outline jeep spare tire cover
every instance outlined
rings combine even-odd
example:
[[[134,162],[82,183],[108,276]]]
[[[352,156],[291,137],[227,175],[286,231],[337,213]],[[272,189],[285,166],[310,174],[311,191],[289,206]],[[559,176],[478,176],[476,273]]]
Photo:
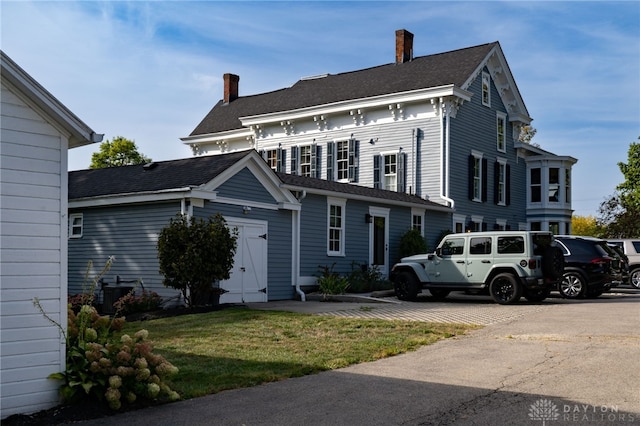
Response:
[[[543,274],[547,277],[554,279],[558,279],[563,276],[564,270],[564,256],[561,249],[555,246],[548,246],[544,251],[542,258],[542,268]]]

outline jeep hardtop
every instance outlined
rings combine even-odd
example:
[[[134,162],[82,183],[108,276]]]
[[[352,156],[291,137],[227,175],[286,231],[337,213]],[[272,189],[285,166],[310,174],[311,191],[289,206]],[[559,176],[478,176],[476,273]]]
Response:
[[[439,299],[445,298],[451,291],[467,291],[488,294],[499,304],[507,304],[516,303],[523,295],[527,300],[538,302],[544,300],[562,277],[564,269],[564,258],[562,252],[555,244],[553,233],[539,231],[495,231],[451,234],[445,236],[433,253],[416,255],[404,258],[393,267],[390,277],[393,282],[396,296],[401,300],[414,300],[422,289],[428,289],[433,297]]]

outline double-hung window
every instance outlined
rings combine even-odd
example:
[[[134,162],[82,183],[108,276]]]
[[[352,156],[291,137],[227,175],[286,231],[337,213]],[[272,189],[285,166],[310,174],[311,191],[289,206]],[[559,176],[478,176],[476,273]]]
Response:
[[[424,210],[412,208],[412,221],[411,228],[417,231],[421,234],[419,235],[424,235],[423,229],[424,229],[423,223],[424,211]]]
[[[284,166],[283,168],[284,160],[284,151],[279,147],[274,148],[268,148],[260,151],[261,155],[271,169],[277,172],[284,172]]]
[[[345,182],[358,182],[358,161],[359,142],[353,138],[348,140],[327,143],[327,165],[326,180],[335,180]]]
[[[482,74],[482,105],[490,107],[491,106],[490,85],[490,77],[488,73],[484,72]]]
[[[565,187],[565,199],[566,203],[570,203],[571,201],[571,170],[572,169],[569,168],[565,169],[565,183],[564,181]]]
[[[374,156],[374,187],[396,192],[405,192],[405,185],[406,155],[400,151],[395,151],[391,152],[384,152],[379,155]]]
[[[327,254],[330,256],[344,256],[345,226],[345,215],[346,199],[327,198],[328,213],[327,248]]]
[[[69,216],[69,238],[82,238],[83,234],[83,213],[76,213]]]
[[[483,154],[474,150],[469,157],[469,199],[478,202],[483,202],[487,200],[487,159],[483,158]]]
[[[500,152],[506,152],[506,114],[499,112],[498,111],[496,119],[497,141],[497,150]]]
[[[541,182],[541,168],[531,168],[530,171],[530,183],[531,201],[532,203],[541,202],[542,187]]]
[[[494,202],[498,205],[510,205],[510,167],[507,163],[506,159],[498,157],[494,167],[495,167],[494,172],[495,173],[494,180]]]
[[[548,202],[559,202],[559,192],[560,188],[559,175],[559,168],[549,168],[549,179]]]
[[[317,151],[319,147],[315,144],[307,144],[309,145],[295,146],[291,148],[291,173],[297,175],[318,178],[318,167],[317,162],[318,156]]]

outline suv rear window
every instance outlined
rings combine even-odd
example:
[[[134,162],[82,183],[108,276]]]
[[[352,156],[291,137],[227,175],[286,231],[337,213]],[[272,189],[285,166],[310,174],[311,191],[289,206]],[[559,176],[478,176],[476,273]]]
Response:
[[[509,236],[507,237],[498,237],[498,254],[511,254],[524,253],[524,238],[519,236]]]

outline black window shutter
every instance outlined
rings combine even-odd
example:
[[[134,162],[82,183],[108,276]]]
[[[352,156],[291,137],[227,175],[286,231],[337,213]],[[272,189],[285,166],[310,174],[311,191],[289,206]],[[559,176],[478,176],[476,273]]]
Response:
[[[475,157],[472,155],[469,156],[468,173],[468,196],[470,200],[474,200],[474,187],[475,165]]]
[[[284,168],[286,152],[281,148],[280,147],[277,149],[277,153],[276,170],[279,172],[284,172]]]
[[[348,156],[349,154],[348,169],[348,176],[349,182],[358,182],[358,161],[359,141],[350,138],[349,143],[349,151]]]
[[[511,178],[510,175],[510,166],[508,163],[505,168],[505,201],[506,205],[510,205]]]
[[[397,192],[401,192],[403,193],[407,191],[405,191],[406,181],[406,161],[407,157],[405,153],[400,152],[398,155],[397,174]]]
[[[315,178],[316,176],[317,171],[316,156],[316,150],[317,146],[316,144],[312,144],[310,150],[310,176]]]
[[[487,169],[488,165],[488,160],[483,158],[482,161],[482,201],[485,202],[487,201],[487,195],[488,181],[487,183],[488,171]]]
[[[321,146],[318,144],[314,144],[312,148],[312,150],[315,156],[315,174],[311,176],[313,177],[318,178],[321,178],[321,168],[322,150]]]
[[[381,163],[381,156],[376,154],[373,158],[373,165],[374,163],[373,169],[374,177],[373,175],[374,183],[374,188],[380,189],[381,187],[381,175],[380,177],[381,169],[380,171]]]
[[[334,154],[334,143],[330,141],[327,145],[327,175],[326,179],[330,181],[334,180],[333,170]]]
[[[495,161],[494,166],[494,204],[498,204],[500,200],[499,183],[500,167],[500,163]]]
[[[483,222],[481,227],[482,231],[487,231],[487,223],[485,222]]]
[[[292,146],[291,149],[291,172],[289,172],[293,175],[297,175],[298,173],[298,147],[296,146]]]
[[[266,155],[266,151],[262,149],[258,151],[259,155],[266,161],[267,159]]]

